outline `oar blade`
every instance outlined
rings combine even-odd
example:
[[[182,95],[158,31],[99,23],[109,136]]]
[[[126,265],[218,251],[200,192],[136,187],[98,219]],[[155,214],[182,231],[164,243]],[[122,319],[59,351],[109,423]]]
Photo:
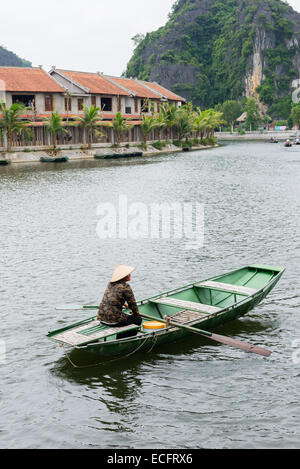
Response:
[[[271,351],[268,350],[258,346],[242,341],[237,340],[232,338],[216,334],[213,333],[209,338],[218,342],[240,349],[247,352],[253,353],[267,357],[271,356]]]

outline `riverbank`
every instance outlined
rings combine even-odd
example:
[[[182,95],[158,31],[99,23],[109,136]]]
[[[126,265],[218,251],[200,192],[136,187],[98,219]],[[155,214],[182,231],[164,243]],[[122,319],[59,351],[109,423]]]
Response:
[[[279,141],[284,141],[287,139],[293,139],[299,137],[300,132],[296,130],[290,130],[285,131],[259,131],[247,132],[243,135],[237,132],[216,132],[215,135],[219,140],[230,140],[245,141],[249,140],[256,141],[254,140],[263,141],[270,141],[271,138],[281,140]]]
[[[143,153],[143,156],[154,156],[167,153],[172,153],[185,151],[184,149],[173,144],[167,144],[163,149],[159,150],[150,144],[148,144],[146,150],[141,150],[140,146],[135,146],[133,145],[129,147],[111,148],[111,146],[99,147],[94,145],[91,150],[79,148],[62,148],[57,156],[64,157],[68,157],[69,161],[76,160],[87,160],[94,159],[96,154],[100,157],[103,156],[103,158],[107,157],[112,154],[119,154],[121,158],[126,156],[130,157],[132,153],[138,151]],[[11,152],[4,157],[4,153],[0,154],[0,160],[8,159],[11,163],[40,163],[41,158],[46,158],[50,156],[49,151],[46,151],[42,149],[29,149]],[[215,147],[218,145],[199,145],[187,149],[191,151],[210,149]]]

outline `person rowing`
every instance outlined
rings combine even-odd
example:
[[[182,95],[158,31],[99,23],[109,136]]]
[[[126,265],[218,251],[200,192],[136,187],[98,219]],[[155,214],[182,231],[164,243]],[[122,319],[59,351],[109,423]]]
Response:
[[[131,279],[131,274],[136,268],[122,265],[117,265],[115,269],[111,280],[106,289],[98,310],[97,319],[102,323],[114,327],[121,327],[132,324],[140,325],[142,321],[142,317],[140,316],[133,291],[128,283]],[[131,310],[131,315],[126,314],[121,310],[125,307]]]

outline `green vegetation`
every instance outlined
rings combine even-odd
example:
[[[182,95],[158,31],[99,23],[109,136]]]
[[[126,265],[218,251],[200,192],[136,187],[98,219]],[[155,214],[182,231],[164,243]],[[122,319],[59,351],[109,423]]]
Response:
[[[14,133],[19,135],[25,132],[25,136],[29,139],[31,138],[31,134],[27,127],[27,122],[20,120],[22,115],[26,109],[24,105],[17,103],[13,104],[8,108],[5,103],[0,103],[0,110],[1,114],[0,121],[0,128],[6,138],[6,152],[10,152],[12,147],[13,137]]]
[[[147,80],[158,81],[197,106],[205,109],[231,101],[241,101],[245,93],[245,78],[253,73],[253,53],[259,46],[263,65],[264,79],[256,91],[260,101],[269,108],[268,113],[272,119],[289,119],[292,111],[291,92],[292,80],[299,77],[299,72],[295,67],[294,58],[300,50],[300,23],[299,18],[288,4],[280,0],[211,0],[207,3],[201,0],[177,0],[173,6],[166,25],[154,32],[148,33],[144,36],[138,34],[134,39],[136,47],[125,72],[125,76],[134,76]],[[232,105],[223,109],[224,117],[232,129],[238,112],[238,104],[234,113]],[[232,118],[228,113],[233,112]]]
[[[93,136],[94,135],[100,135],[100,131],[97,131],[97,127],[99,124],[100,116],[99,112],[100,110],[101,109],[92,105],[89,109],[87,106],[84,106],[84,115],[82,116],[77,116],[76,119],[80,126],[81,126],[86,130],[87,134],[88,149],[89,148],[90,150],[92,146]]]
[[[147,138],[152,132],[156,127],[156,119],[153,115],[147,116],[144,113],[142,116],[142,121],[140,125],[141,130],[143,135],[143,144],[146,145],[147,139]]]
[[[117,112],[115,117],[112,122],[112,124],[115,140],[115,145],[118,147],[120,145],[120,141],[123,134],[131,128],[128,124],[128,120],[124,118],[120,112]]]
[[[247,115],[246,118],[246,123],[249,127],[250,131],[252,131],[254,126],[261,120],[261,117],[259,111],[258,105],[255,99],[256,98],[250,97],[247,102],[245,107],[245,111]]]
[[[293,124],[298,126],[299,129],[300,123],[300,104],[294,104],[292,108],[291,115],[291,119]]]
[[[229,101],[225,101],[221,107],[221,110],[223,114],[224,119],[227,123],[231,125],[232,133],[235,121],[241,116],[242,112],[242,106],[240,102],[232,100],[227,100]]]
[[[50,117],[48,118],[43,118],[43,119],[45,123],[46,130],[48,131],[52,138],[52,152],[54,156],[58,153],[57,144],[57,142],[58,134],[66,132],[66,131],[63,126],[62,119],[62,117],[56,112],[52,112]]]
[[[19,57],[11,51],[7,50],[4,46],[0,46],[0,66],[6,66],[27,67],[32,67],[32,63]]]

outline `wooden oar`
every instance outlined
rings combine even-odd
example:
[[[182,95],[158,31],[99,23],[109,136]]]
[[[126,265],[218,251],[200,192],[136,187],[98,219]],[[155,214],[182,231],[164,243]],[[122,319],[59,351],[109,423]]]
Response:
[[[205,337],[220,343],[234,347],[242,350],[248,352],[253,353],[267,357],[271,356],[271,351],[254,345],[246,342],[230,338],[229,337],[217,334],[204,330],[182,324],[172,321],[172,318],[170,321],[166,321],[160,318],[154,317],[140,313],[141,316],[148,319],[161,322],[172,325],[172,326],[184,329],[188,331]],[[86,305],[87,306],[73,305],[67,306],[62,306],[55,308],[58,310],[77,310],[94,309],[98,309],[98,306]]]
[[[201,335],[210,339],[233,347],[238,348],[244,351],[249,352],[268,357],[271,355],[271,351],[265,349],[246,342],[241,341],[207,331],[175,322],[171,319],[168,321],[159,318],[159,319],[151,316],[139,313],[141,316],[145,318],[161,322],[172,325],[172,326],[184,329],[190,332],[195,333]]]

